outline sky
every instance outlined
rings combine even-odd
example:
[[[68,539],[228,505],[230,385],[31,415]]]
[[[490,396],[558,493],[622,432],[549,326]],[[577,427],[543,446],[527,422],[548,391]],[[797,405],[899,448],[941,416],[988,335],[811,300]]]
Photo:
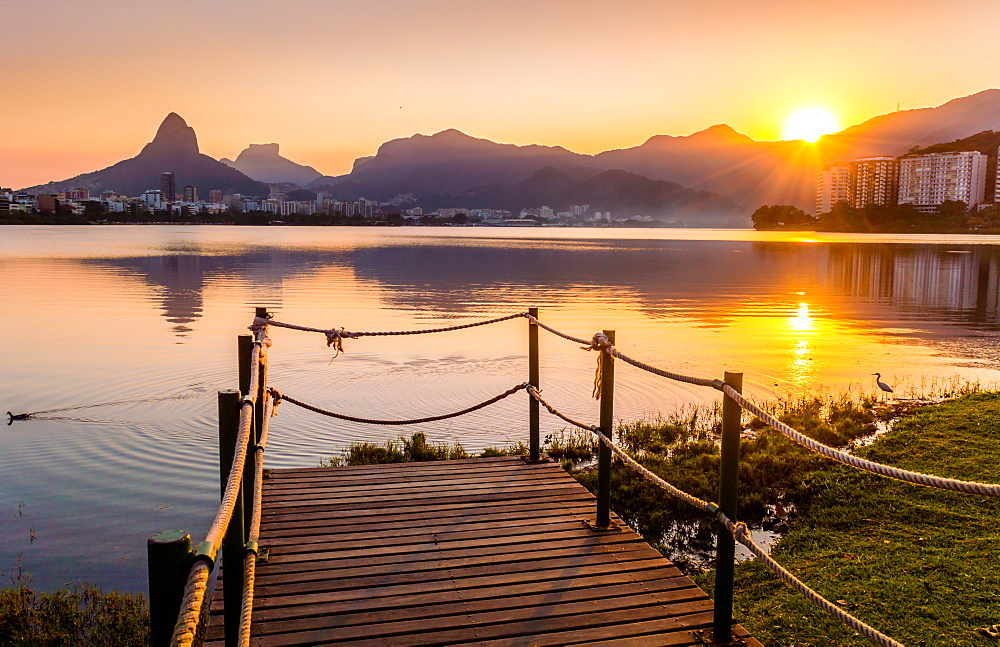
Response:
[[[758,140],[780,139],[785,121],[800,108],[819,107],[832,111],[845,127],[894,110],[927,107],[1000,85],[995,27],[1000,21],[1000,4],[994,0],[845,0],[814,2],[807,0],[614,0],[504,0],[173,0],[153,3],[129,0],[0,0],[0,15],[7,27],[0,52],[8,93],[0,108],[0,186],[19,188],[97,170],[137,154],[169,111],[177,112],[196,130],[203,154],[233,158],[250,143],[279,142],[282,155],[331,175],[348,173],[355,158],[373,154],[385,140],[456,128],[470,135],[505,143],[558,145],[583,154],[636,146],[655,134],[686,135],[723,122]]]

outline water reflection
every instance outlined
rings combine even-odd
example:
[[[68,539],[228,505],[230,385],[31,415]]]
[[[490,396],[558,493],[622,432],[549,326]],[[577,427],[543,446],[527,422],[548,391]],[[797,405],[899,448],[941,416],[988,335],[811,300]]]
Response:
[[[781,396],[822,385],[840,389],[852,384],[874,394],[871,374],[879,370],[888,382],[939,377],[996,380],[1000,350],[1000,247],[987,245],[758,240],[752,233],[721,239],[711,232],[636,232],[637,239],[601,240],[592,232],[560,232],[545,241],[533,233],[461,231],[439,235],[335,229],[93,228],[76,231],[57,254],[48,229],[22,235],[18,254],[0,254],[0,300],[18,315],[7,319],[1,410],[25,411],[115,401],[115,406],[4,429],[4,464],[0,466],[0,514],[26,502],[25,532],[0,533],[0,572],[10,568],[19,552],[42,589],[84,579],[131,590],[143,589],[145,537],[170,526],[202,531],[218,499],[214,392],[235,386],[234,336],[245,329],[254,305],[265,305],[285,321],[377,331],[421,328],[540,306],[545,321],[580,337],[613,327],[623,352],[692,376],[720,377],[725,370],[744,370],[746,391],[757,397]],[[526,324],[515,321],[443,335],[349,339],[345,354],[332,363],[322,337],[275,330],[271,374],[275,386],[301,399],[351,414],[401,418],[447,412],[485,399],[526,379]],[[288,408],[275,420],[268,458],[275,467],[312,466],[354,440],[378,441],[413,430],[334,423]],[[542,385],[551,401],[576,419],[595,421],[598,407],[590,397],[595,355],[547,334],[542,343]],[[659,379],[622,365],[616,388],[616,414],[624,420],[715,399],[717,392]],[[463,443],[469,450],[524,439],[526,404],[512,398],[487,411],[422,428],[432,440]],[[85,548],[77,540],[84,531],[98,548],[113,541],[117,552]],[[543,434],[561,429],[559,420],[544,418]]]

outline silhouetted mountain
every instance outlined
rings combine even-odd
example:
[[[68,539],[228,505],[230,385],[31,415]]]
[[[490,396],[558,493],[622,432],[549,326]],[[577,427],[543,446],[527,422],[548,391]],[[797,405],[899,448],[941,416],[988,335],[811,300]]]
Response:
[[[557,211],[566,210],[573,204],[589,204],[591,213],[598,211],[611,211],[614,218],[620,219],[638,215],[646,215],[658,220],[684,226],[748,226],[749,220],[745,210],[725,196],[686,188],[674,183],[654,180],[621,170],[604,171],[579,181],[560,169],[545,167],[518,183],[480,187],[461,194],[434,197],[424,201],[428,208],[460,205],[509,210],[516,214],[520,209],[546,205]]]
[[[752,211],[752,205],[811,203],[815,201],[815,176],[817,163],[810,145],[800,141],[759,142],[737,132],[727,125],[720,124],[688,136],[678,137],[663,135],[653,136],[639,147],[604,152],[594,157],[599,166],[626,170],[654,179],[671,181],[689,187],[726,195]],[[810,169],[802,173],[803,163]]]
[[[620,168],[652,178],[673,181],[687,186],[724,194],[751,208],[764,204],[792,204],[811,211],[815,201],[815,176],[824,163],[877,155],[899,156],[915,145],[923,146],[968,136],[987,129],[1000,129],[1000,90],[987,90],[970,96],[952,100],[938,107],[901,111],[875,117],[841,132],[823,137],[815,145],[799,141],[758,142],[738,133],[728,126],[718,125],[686,137],[654,136],[638,147],[601,153],[594,158],[595,163],[606,168]]]
[[[115,191],[121,194],[135,196],[146,190],[160,188],[160,173],[173,171],[177,190],[186,185],[195,185],[200,195],[207,196],[210,190],[220,190],[226,193],[239,193],[251,196],[266,196],[269,190],[266,184],[258,182],[204,154],[200,154],[195,132],[178,114],[170,113],[161,124],[152,142],[148,143],[136,157],[125,160],[102,170],[77,176],[66,180],[24,189],[34,193],[56,192],[77,187],[89,189],[93,195],[102,191]]]
[[[418,196],[453,194],[487,184],[516,182],[547,166],[556,166],[568,173],[581,174],[580,167],[590,163],[590,157],[573,153],[563,148],[534,145],[518,146],[474,138],[455,130],[446,130],[430,136],[417,135],[384,143],[372,159],[358,160],[350,175],[319,178],[306,188],[323,191],[347,199],[362,197],[385,200],[403,193],[413,193]],[[593,167],[584,169],[582,175],[592,174],[601,169]]]
[[[299,164],[279,155],[279,144],[275,143],[267,144],[251,144],[241,152],[235,161],[224,158],[219,161],[240,171],[252,179],[271,184],[284,183],[293,183],[303,187],[324,175],[312,167]]]

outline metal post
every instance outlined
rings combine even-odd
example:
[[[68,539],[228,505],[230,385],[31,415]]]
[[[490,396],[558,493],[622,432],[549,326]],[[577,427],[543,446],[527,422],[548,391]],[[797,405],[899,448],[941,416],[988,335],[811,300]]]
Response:
[[[232,518],[222,541],[222,562],[225,632],[225,644],[229,647],[236,646],[238,639],[243,583],[243,554],[245,545],[243,491],[241,482]],[[221,491],[224,493],[233,463],[239,429],[241,402],[240,393],[235,391],[219,391],[218,396],[220,466]]]
[[[529,461],[538,462],[540,458],[540,423],[539,402],[533,397],[529,397]],[[529,356],[529,383],[537,389],[539,385],[540,370],[539,365],[539,337],[537,324],[529,320],[528,328]],[[538,319],[538,307],[532,307],[528,309],[529,315]]]
[[[167,647],[170,643],[174,627],[178,617],[184,589],[191,563],[191,536],[184,530],[165,530],[155,534],[147,540],[147,548],[149,583],[150,632],[149,647]]]
[[[720,473],[719,506],[728,518],[735,522],[737,518],[737,495],[742,408],[727,395],[723,401]],[[723,645],[730,644],[733,613],[735,539],[721,523],[717,523],[717,549],[713,631],[714,643]],[[724,382],[742,394],[743,373],[725,372]]]
[[[601,529],[610,528],[610,501],[612,454],[611,449],[604,444],[600,442],[598,458],[598,476],[597,509],[595,527]],[[600,413],[599,423],[601,430],[609,439],[613,439],[613,415],[614,367],[613,358],[602,349],[600,358],[601,376]],[[602,331],[611,344],[615,344],[615,331],[611,330]]]

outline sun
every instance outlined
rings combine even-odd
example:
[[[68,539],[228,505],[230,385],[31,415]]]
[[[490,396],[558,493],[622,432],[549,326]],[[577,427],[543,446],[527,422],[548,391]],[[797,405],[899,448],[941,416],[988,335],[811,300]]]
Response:
[[[823,135],[837,132],[840,128],[839,121],[833,113],[823,108],[815,107],[810,107],[799,110],[789,117],[784,126],[783,136],[784,140],[804,140],[811,143],[815,142]]]

